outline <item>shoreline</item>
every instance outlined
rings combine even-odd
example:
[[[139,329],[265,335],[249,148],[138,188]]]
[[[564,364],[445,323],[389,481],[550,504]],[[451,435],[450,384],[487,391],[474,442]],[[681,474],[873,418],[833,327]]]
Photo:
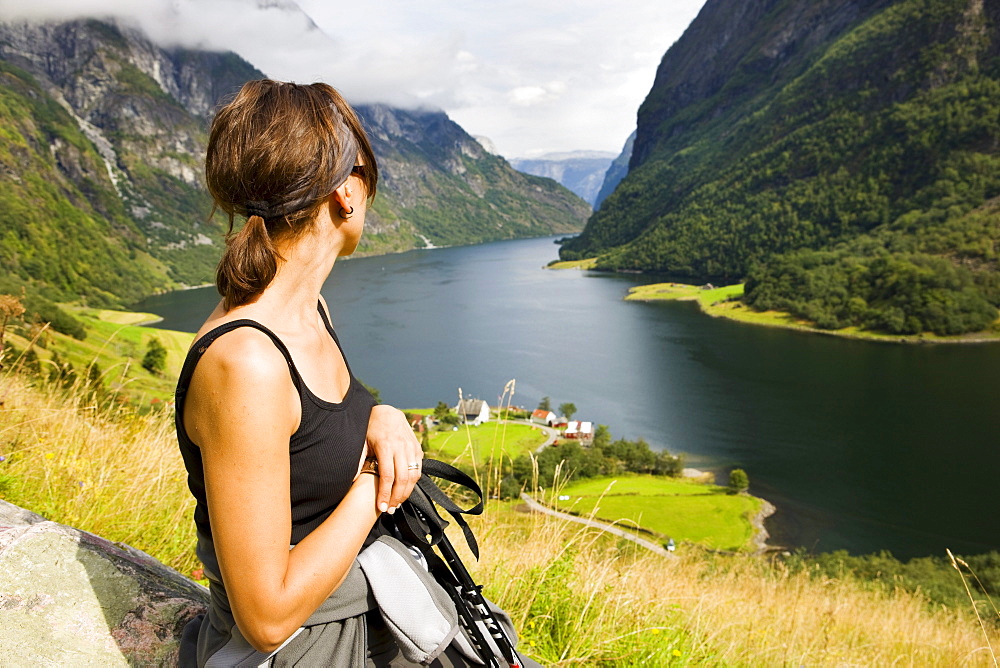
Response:
[[[983,332],[952,336],[940,336],[928,333],[909,335],[880,334],[851,327],[838,330],[827,330],[818,328],[786,312],[776,311],[755,311],[736,299],[743,294],[743,284],[709,288],[674,282],[666,282],[632,287],[623,300],[644,302],[681,301],[696,301],[701,312],[711,317],[719,317],[740,323],[869,342],[900,344],[977,344],[1000,343],[1000,333],[991,334]]]
[[[769,545],[767,541],[771,537],[765,526],[765,520],[777,512],[776,506],[762,497],[755,497],[761,499],[762,503],[761,509],[749,520],[755,533],[750,541],[754,548],[753,554],[758,555],[771,551],[783,549],[779,546]]]
[[[758,555],[786,549],[782,546],[772,545],[767,542],[770,537],[765,525],[766,519],[774,515],[778,509],[774,504],[764,498],[748,492],[744,493],[761,501],[761,507],[754,515],[748,518],[753,533],[747,544],[751,549],[749,554]],[[682,478],[701,484],[715,484],[716,475],[714,471],[705,471],[694,468],[684,468],[682,472]]]

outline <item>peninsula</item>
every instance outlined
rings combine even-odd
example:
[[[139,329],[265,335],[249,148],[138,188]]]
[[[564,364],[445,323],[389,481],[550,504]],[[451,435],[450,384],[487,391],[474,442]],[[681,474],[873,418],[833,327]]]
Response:
[[[837,329],[822,329],[811,322],[786,312],[775,310],[758,311],[746,305],[742,300],[744,285],[740,284],[718,287],[709,284],[700,286],[670,282],[633,287],[625,298],[628,301],[696,301],[703,312],[713,317],[723,317],[743,323],[788,329],[847,338],[894,343],[983,343],[1000,341],[1000,322],[994,322],[990,330],[947,336],[928,332],[912,335],[892,334],[867,330],[854,326]]]

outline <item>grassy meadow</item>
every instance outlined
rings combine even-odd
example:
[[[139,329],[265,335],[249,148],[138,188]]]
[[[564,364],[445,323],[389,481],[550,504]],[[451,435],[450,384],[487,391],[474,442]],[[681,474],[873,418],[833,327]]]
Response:
[[[91,365],[96,365],[101,374],[102,382],[106,387],[123,392],[141,404],[147,404],[153,400],[168,401],[172,399],[175,384],[188,349],[193,341],[193,334],[139,325],[159,320],[154,314],[125,312],[81,307],[65,307],[85,326],[86,337],[83,341],[49,329],[40,335],[42,345],[34,345],[34,349],[42,361],[43,372],[52,356],[52,351],[57,351],[62,359],[71,363],[79,375],[86,376]],[[141,366],[149,341],[157,338],[167,351],[164,373],[158,375],[151,373]],[[6,339],[20,350],[27,350],[29,339],[8,330]],[[14,360],[6,360],[4,364],[11,364]]]
[[[432,431],[429,438],[430,446],[427,455],[434,458],[449,462],[463,460],[476,465],[501,458],[505,460],[514,459],[523,454],[534,452],[546,439],[545,433],[536,426],[516,422],[505,423],[491,421],[478,426],[470,426],[462,425],[453,430]]]
[[[526,653],[545,665],[672,666],[873,665],[968,666],[994,665],[983,631],[967,611],[930,607],[918,593],[867,591],[852,581],[812,577],[760,558],[705,555],[698,551],[681,551],[673,558],[660,557],[597,530],[550,517],[520,512],[518,503],[489,500],[483,517],[471,519],[484,555],[478,563],[466,554],[466,561],[488,595],[511,613]],[[112,411],[89,404],[86,393],[35,382],[17,373],[0,373],[0,455],[0,497],[50,518],[135,546],[187,574],[198,566],[194,553],[193,503],[184,483],[185,473],[177,449],[169,412]],[[622,491],[647,484],[638,478],[622,480]],[[986,625],[993,645],[1000,641],[995,625]],[[465,550],[459,534],[452,541]]]
[[[596,258],[586,258],[588,259],[577,260],[555,261],[548,264],[546,268],[555,269],[575,269],[586,270],[593,269],[596,265]]]
[[[731,551],[751,550],[754,531],[750,519],[761,511],[763,500],[747,495],[729,495],[724,487],[659,476],[633,474],[621,476],[594,478],[576,481],[559,490],[561,495],[570,497],[565,500],[556,499],[556,508],[627,526],[632,525],[653,531],[662,541],[669,537],[678,542],[696,543],[709,548]]]
[[[638,286],[630,289],[625,299],[631,301],[696,301],[703,312],[714,317],[723,317],[744,323],[789,329],[821,334],[878,341],[918,343],[945,342],[994,341],[1000,339],[1000,333],[994,331],[980,332],[973,335],[941,336],[930,332],[913,335],[887,334],[863,330],[854,326],[833,330],[817,328],[811,322],[782,311],[772,310],[760,311],[747,307],[740,299],[743,294],[743,284],[704,289],[700,286],[677,283],[660,283]]]

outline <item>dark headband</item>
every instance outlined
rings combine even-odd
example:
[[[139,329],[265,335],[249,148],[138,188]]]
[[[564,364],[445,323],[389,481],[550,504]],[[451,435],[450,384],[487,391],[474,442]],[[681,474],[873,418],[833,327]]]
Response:
[[[339,141],[334,142],[332,150],[337,152],[335,164],[329,177],[313,187],[309,187],[313,175],[305,175],[289,188],[283,198],[264,201],[246,201],[243,206],[243,214],[248,218],[254,215],[259,215],[265,220],[285,216],[310,206],[329,195],[348,179],[356,162],[359,151],[359,142],[344,120],[338,107],[330,105],[335,126],[334,131],[335,136]]]

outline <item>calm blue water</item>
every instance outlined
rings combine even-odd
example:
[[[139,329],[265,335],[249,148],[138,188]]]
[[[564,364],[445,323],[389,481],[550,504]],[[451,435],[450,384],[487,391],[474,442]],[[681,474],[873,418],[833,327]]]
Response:
[[[457,403],[457,391],[495,403],[507,380],[516,379],[514,403],[533,408],[544,395],[554,404],[575,402],[579,418],[609,425],[614,436],[643,437],[654,447],[686,453],[689,464],[722,472],[739,465],[750,474],[751,491],[771,500],[780,510],[769,522],[773,542],[819,550],[848,549],[855,553],[889,549],[900,557],[1000,549],[995,488],[1000,459],[997,436],[1000,425],[1000,345],[909,346],[860,342],[750,326],[705,316],[691,303],[640,304],[622,301],[629,287],[655,279],[542,269],[558,252],[551,239],[536,239],[364,258],[338,263],[323,291],[352,368],[361,379],[379,389],[384,401],[405,408]],[[213,287],[158,296],[135,307],[165,316],[164,327],[194,332],[218,300]]]

